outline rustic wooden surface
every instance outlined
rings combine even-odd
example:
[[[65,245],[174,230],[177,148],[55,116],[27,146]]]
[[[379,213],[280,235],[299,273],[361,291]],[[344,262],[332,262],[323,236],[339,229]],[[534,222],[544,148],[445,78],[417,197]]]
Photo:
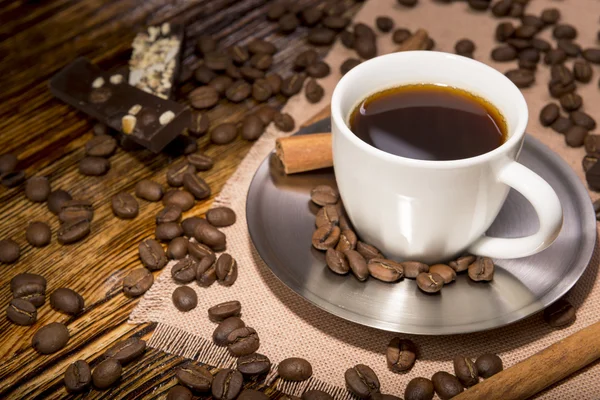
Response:
[[[91,200],[96,208],[91,235],[84,241],[64,247],[57,243],[55,234],[59,226],[58,220],[43,203],[31,203],[25,198],[22,187],[11,189],[0,188],[0,238],[13,238],[21,246],[21,258],[13,265],[0,265],[0,304],[3,310],[12,298],[8,282],[15,274],[26,271],[43,275],[48,280],[47,294],[60,287],[68,287],[82,294],[86,304],[85,311],[74,318],[52,311],[47,301],[38,311],[38,322],[32,327],[13,326],[4,316],[0,320],[0,398],[63,398],[67,395],[62,383],[63,373],[69,364],[83,358],[95,366],[107,348],[117,341],[133,335],[148,339],[154,328],[154,324],[132,325],[126,323],[129,314],[138,302],[124,296],[121,291],[122,278],[132,269],[140,267],[137,249],[138,242],[154,234],[154,216],[162,207],[162,203],[151,203],[140,199],[140,214],[135,220],[124,221],[113,216],[110,206],[110,196],[122,190],[132,193],[136,182],[144,178],[154,179],[166,187],[165,171],[175,158],[166,154],[154,155],[144,150],[126,152],[120,149],[110,158],[111,170],[104,177],[85,177],[77,172],[78,161],[84,156],[83,144],[91,138],[92,120],[52,97],[47,86],[48,78],[78,56],[86,56],[106,70],[126,65],[133,36],[147,25],[167,21],[185,22],[187,26],[183,78],[187,78],[198,61],[193,52],[194,38],[201,34],[212,34],[226,47],[234,43],[245,43],[252,37],[264,37],[275,43],[279,49],[273,69],[287,75],[294,56],[306,46],[304,28],[285,38],[276,32],[276,25],[264,19],[269,0],[148,0],[143,2],[131,0],[15,0],[0,0],[0,134],[1,152],[15,152],[28,176],[41,175],[49,177],[53,189],[67,189],[74,197]],[[108,391],[91,390],[85,398],[161,398],[175,382],[173,371],[184,359],[149,349],[142,359],[125,367],[122,380],[118,386]],[[198,140],[199,147],[217,160],[212,171],[199,173],[210,185],[215,196],[252,145],[240,139],[226,146],[209,145],[207,137]],[[71,337],[66,348],[52,355],[40,355],[31,349],[31,338],[37,329],[55,320],[68,325]],[[25,241],[25,228],[30,221],[46,221],[53,230],[52,244],[42,249],[33,248]],[[236,121],[256,104],[250,100],[239,105],[221,104],[209,113],[214,122]],[[199,203],[183,217],[202,214],[210,207],[211,199]],[[181,100],[195,85],[188,80],[176,94]],[[314,4],[319,0],[302,0],[297,3]],[[272,398],[278,395],[271,388],[265,388]],[[275,105],[283,104],[283,98],[272,100]]]

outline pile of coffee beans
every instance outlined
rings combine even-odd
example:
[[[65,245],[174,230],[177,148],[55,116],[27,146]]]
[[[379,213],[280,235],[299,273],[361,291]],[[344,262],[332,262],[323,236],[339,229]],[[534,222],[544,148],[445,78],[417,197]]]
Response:
[[[415,279],[418,287],[425,293],[437,293],[446,285],[455,281],[458,273],[467,272],[470,279],[477,282],[493,280],[495,266],[491,258],[465,255],[447,264],[428,265],[417,261],[408,261],[398,262],[388,259],[375,247],[361,241],[357,236],[346,215],[336,189],[326,185],[319,185],[311,190],[311,199],[313,203],[321,207],[317,213],[315,221],[316,229],[312,237],[312,247],[325,252],[326,264],[333,273],[344,275],[350,272],[360,281],[366,281],[369,276],[384,282],[396,282],[404,278]]]
[[[79,172],[84,175],[89,176],[99,176],[104,175],[109,171],[110,167],[109,157],[115,153],[117,146],[117,140],[106,132],[104,133],[100,132],[100,134],[96,135],[85,144],[85,152],[86,156],[80,160],[79,167]]]

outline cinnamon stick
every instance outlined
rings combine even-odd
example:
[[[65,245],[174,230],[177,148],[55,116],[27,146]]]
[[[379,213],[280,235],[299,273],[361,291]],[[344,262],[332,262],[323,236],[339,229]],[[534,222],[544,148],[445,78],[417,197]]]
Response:
[[[333,166],[332,145],[331,133],[317,133],[319,134],[301,135],[276,139],[276,155],[280,160],[286,174],[291,174],[309,171]],[[425,30],[420,29],[398,47],[397,52],[419,50],[425,50],[429,36]]]

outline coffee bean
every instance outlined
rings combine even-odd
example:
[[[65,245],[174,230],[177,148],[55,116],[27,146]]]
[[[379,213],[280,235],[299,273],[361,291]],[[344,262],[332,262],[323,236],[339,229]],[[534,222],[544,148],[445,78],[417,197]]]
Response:
[[[328,46],[332,44],[336,38],[336,32],[330,29],[322,27],[311,28],[307,37],[308,43],[319,46]]]
[[[542,126],[550,126],[556,121],[560,114],[559,107],[553,103],[549,103],[541,110],[540,114],[539,119]]]
[[[258,335],[254,329],[249,327],[241,327],[231,332],[227,337],[227,344],[230,354],[235,357],[238,357],[251,354],[259,350],[260,342]]]
[[[44,278],[39,275],[24,273],[15,276],[11,281],[11,289],[14,298],[19,298],[31,302],[35,307],[39,307],[43,305],[45,301],[45,296],[46,282]]]
[[[205,35],[199,37],[196,43],[196,49],[201,55],[205,55],[217,49],[217,44],[216,40],[209,36]]]
[[[11,153],[5,153],[0,155],[0,174],[4,174],[12,172],[15,170],[18,162],[18,160],[17,156]]]
[[[559,117],[551,126],[552,129],[559,133],[565,134],[573,125],[573,123],[567,118],[563,117]]]
[[[471,9],[478,11],[484,11],[488,9],[492,1],[488,0],[468,0],[468,3]]]
[[[223,123],[214,128],[211,133],[211,141],[216,144],[227,144],[231,142],[236,139],[237,133],[237,129],[234,123]]]
[[[523,25],[527,26],[531,26],[535,28],[536,29],[536,33],[540,30],[545,27],[546,24],[543,22],[541,18],[531,14],[527,14],[529,15],[524,15],[521,17],[521,21]]]
[[[373,246],[360,241],[357,241],[356,247],[356,251],[361,255],[364,257],[367,262],[374,258],[385,258],[383,255],[378,249]]]
[[[69,331],[65,325],[57,322],[53,322],[37,330],[32,339],[32,347],[41,354],[52,354],[64,348],[67,344],[70,338]]]
[[[330,204],[326,205],[319,210],[316,216],[315,223],[318,228],[324,225],[330,224],[339,225],[340,218],[337,209],[335,205]]]
[[[245,79],[250,82],[253,82],[260,79],[264,79],[265,77],[265,72],[261,70],[248,66],[244,66],[240,68],[240,72],[244,79]]]
[[[123,365],[124,365],[140,357],[145,352],[146,348],[146,342],[136,337],[131,337],[127,339],[120,341],[111,347],[106,351],[104,355],[105,357],[114,359],[118,361]]]
[[[343,253],[347,260],[349,265],[350,269],[355,277],[360,281],[364,281],[368,278],[369,274],[369,269],[367,263],[365,259],[361,254],[354,250],[347,250],[343,252]],[[334,236],[335,233],[330,236]]]
[[[269,8],[267,12],[267,18],[272,21],[278,20],[282,16],[286,13],[287,9],[286,4],[282,3],[273,3]]]
[[[446,400],[456,396],[463,392],[464,388],[458,379],[453,375],[447,372],[443,371],[439,371],[434,374],[431,379],[434,387],[435,391],[442,400]]]
[[[330,270],[337,274],[343,275],[348,273],[350,269],[348,262],[345,257],[345,256],[342,252],[337,250],[333,248],[329,248],[326,252],[326,263]]]
[[[536,34],[538,30],[535,26],[527,25],[520,25],[522,26],[518,26],[515,30],[514,36],[517,38],[524,39],[530,39]]]
[[[263,102],[267,100],[272,96],[273,92],[272,88],[269,82],[265,79],[260,78],[255,81],[252,86],[252,96],[255,100],[259,102]]]
[[[229,65],[228,65],[225,71],[225,74],[235,80],[239,80],[243,78],[239,69],[239,68],[232,64],[231,64]],[[227,96],[227,92],[226,90],[226,94]]]
[[[282,83],[282,79],[280,75],[276,73],[271,73],[266,75],[265,79],[266,81],[269,85],[271,89],[271,95],[275,95],[279,93],[281,89]],[[260,116],[258,112],[256,114]]]
[[[237,278],[238,274],[238,268],[236,260],[227,253],[222,253],[219,257],[216,262],[215,266],[217,278],[219,282],[225,286],[230,286],[234,283]]]
[[[216,228],[209,224],[201,224],[196,227],[194,231],[194,236],[196,240],[207,245],[212,249],[216,251],[224,250],[226,246],[226,238],[225,234],[220,231]]]
[[[397,44],[401,44],[413,35],[411,33],[408,29],[404,28],[397,28],[393,33],[392,38],[393,42]]]
[[[591,80],[593,73],[592,69],[589,63],[582,60],[576,60],[573,65],[573,73],[574,79],[578,81],[583,83],[587,83]]]
[[[39,176],[41,177],[32,177],[27,180],[25,187],[25,194],[27,198],[31,201],[36,202],[41,202],[46,201],[51,191],[50,184],[48,178]]]
[[[376,25],[378,29],[382,32],[387,33],[391,31],[394,27],[394,20],[389,17],[384,16],[380,16],[376,18]]]
[[[175,238],[169,243],[166,254],[168,258],[173,259],[179,260],[184,258],[187,254],[188,250],[188,240],[182,236]]]
[[[417,4],[418,0],[397,0],[398,4],[399,4],[406,7],[413,7]]]
[[[403,265],[404,273],[404,277],[411,279],[416,279],[421,273],[425,273],[429,272],[429,266],[423,263],[414,261],[405,261],[399,264]]]
[[[300,74],[296,73],[287,78],[282,81],[281,89],[281,93],[286,96],[289,97],[293,96],[299,93],[302,89],[306,75],[304,74]]]
[[[88,156],[80,160],[79,167],[79,172],[84,175],[89,176],[100,176],[106,174],[110,168],[110,163],[107,159],[100,157],[92,157]]]
[[[579,109],[582,105],[583,101],[581,96],[575,93],[567,93],[560,97],[559,101],[563,109],[567,111],[574,111]]]
[[[493,262],[490,258],[486,257],[478,257],[468,268],[468,274],[472,281],[490,281],[493,279],[494,271],[495,267]]]
[[[460,39],[455,45],[455,52],[460,55],[473,58],[473,53],[475,50],[475,44],[469,39]]]
[[[183,184],[186,190],[192,194],[197,200],[203,200],[211,195],[211,190],[209,185],[200,177],[195,174],[186,173],[183,178]]]
[[[213,167],[214,163],[213,158],[201,152],[197,152],[187,156],[187,162],[195,167],[199,171],[204,171],[209,170]]]
[[[341,43],[348,49],[353,49],[354,45],[355,37],[353,33],[347,30],[345,30],[340,35],[339,34]]]
[[[459,273],[468,270],[468,266],[472,264],[476,259],[476,257],[471,255],[464,255],[462,256],[461,256],[457,259],[450,262],[449,265],[455,272]],[[405,269],[406,271],[406,267],[405,265]]]
[[[456,272],[449,266],[445,264],[436,264],[429,267],[429,273],[435,273],[441,276],[444,282],[444,284],[448,284],[456,280]]]
[[[180,225],[176,222],[166,222],[157,225],[155,231],[155,238],[161,241],[166,242],[170,241],[175,238],[183,235],[183,231]]]
[[[47,199],[47,205],[49,210],[54,214],[58,214],[63,204],[67,201],[72,200],[71,195],[66,191],[60,189],[50,193]]]
[[[255,376],[265,374],[270,371],[271,363],[269,358],[261,354],[257,353],[254,353],[249,355],[239,357],[237,360],[237,370],[241,372],[245,376]]]
[[[568,146],[573,147],[580,147],[584,145],[585,138],[588,134],[588,130],[581,126],[573,125],[565,134],[565,141]]]
[[[146,179],[145,179],[138,182],[135,187],[135,195],[138,197],[148,201],[154,202],[158,201],[162,198],[163,194],[163,189],[161,185],[156,182]]]
[[[494,375],[503,370],[503,366],[502,361],[497,355],[488,353],[478,357],[475,362],[479,375],[484,378],[489,378]]]
[[[152,285],[154,280],[153,276],[150,271],[145,268],[140,268],[131,271],[123,280],[123,291],[126,296],[131,297],[137,297],[145,293]]]
[[[261,107],[257,110],[255,114],[260,118],[265,126],[266,126],[272,122],[274,117],[278,112],[276,109],[270,106],[265,105]]]
[[[167,261],[164,251],[162,247],[156,240],[152,239],[146,239],[140,243],[138,248],[139,252],[139,256],[142,263],[148,270],[153,271],[161,269],[166,265]]]
[[[423,292],[428,293],[437,293],[442,289],[444,285],[444,281],[442,277],[436,273],[422,272],[417,275],[416,279],[417,285]]]
[[[591,134],[587,136],[586,137],[584,141],[585,147],[586,152],[588,156],[593,156],[593,158],[597,158],[599,152],[600,146],[600,135],[593,135]],[[584,162],[584,164],[587,164],[592,162],[594,160],[586,160],[589,162]]]
[[[121,364],[116,359],[108,358],[99,363],[93,371],[92,374],[92,380],[95,388],[100,389],[107,389],[115,385],[118,380],[120,380],[122,372],[122,368]]]
[[[322,250],[326,250],[335,247],[338,243],[341,232],[340,228],[337,226],[331,224],[329,225],[324,225],[316,230],[313,234],[312,239],[312,245],[317,249]]]
[[[204,219],[199,217],[191,217],[184,219],[181,224],[185,235],[185,236],[189,237],[193,237],[193,233],[195,228],[200,224],[205,224],[209,223]],[[202,257],[198,257],[196,258],[200,258]]]
[[[269,400],[269,397],[263,393],[253,389],[244,389],[240,394],[237,399],[238,400]]]
[[[228,99],[233,102],[238,103],[244,100],[250,96],[252,88],[246,81],[242,80],[237,80],[226,90],[225,94]]]
[[[197,109],[203,109],[210,108],[217,104],[219,98],[219,94],[216,89],[211,86],[203,86],[193,90],[193,91],[189,93],[188,98],[192,106]]]
[[[191,362],[188,362],[178,369],[175,374],[178,382],[194,391],[201,392],[206,392],[210,391],[213,380],[213,377],[209,371],[204,367],[195,365]]]
[[[346,28],[349,24],[351,20],[347,18],[342,16],[326,16],[322,21],[323,26],[324,26],[335,31],[340,31]]]
[[[286,13],[280,18],[278,22],[278,26],[280,31],[285,34],[289,34],[295,31],[299,27],[300,22],[294,13]]]
[[[184,258],[176,263],[171,270],[171,276],[175,282],[183,284],[188,283],[192,281],[196,278],[197,268],[197,261],[192,258]]]
[[[260,39],[253,39],[247,46],[250,53],[255,54],[268,54],[272,55],[276,53],[277,49],[273,44],[267,41]]]
[[[429,379],[421,377],[417,377],[410,380],[405,389],[404,396],[405,400],[429,400],[433,399],[434,393],[434,388],[433,383]]]
[[[172,387],[171,388],[167,394],[166,400],[192,400],[193,396],[192,392],[186,387],[180,385],[176,385]]]
[[[45,278],[43,276],[31,273],[19,273],[12,278],[10,282],[10,289],[13,293],[14,297],[21,297],[16,295],[16,292],[19,288],[30,285],[35,285],[40,288],[41,292],[45,292],[46,287],[47,283]]]
[[[315,79],[309,79],[308,83],[307,83],[305,91],[305,95],[307,99],[310,103],[318,103],[322,99],[324,95],[324,91],[323,87],[319,85]]]
[[[552,49],[550,43],[543,39],[539,38],[533,38],[531,42],[532,46],[532,48],[534,48],[539,51],[545,53]]]
[[[417,349],[415,344],[410,339],[401,339],[398,337],[394,337],[389,343],[386,350],[386,358],[388,367],[391,371],[396,372],[408,371],[413,368],[417,355]]]
[[[59,288],[54,291],[50,296],[50,304],[52,308],[56,311],[72,315],[76,315],[83,311],[85,303],[83,297],[78,293],[68,288]]]
[[[453,359],[454,371],[456,376],[459,380],[465,387],[469,387],[474,385],[479,382],[479,376],[478,372],[477,367],[473,361],[469,358],[464,356],[457,356]]]
[[[377,54],[377,47],[376,42],[368,38],[364,37],[358,37],[355,41],[354,45],[354,49],[361,58],[366,59],[374,58]]]
[[[117,144],[116,140],[112,137],[108,135],[98,135],[89,140],[85,145],[85,151],[88,156],[99,157],[109,157],[115,152]]]
[[[221,51],[217,50],[204,55],[204,65],[208,68],[215,71],[224,71],[231,62],[231,59],[228,53]]]
[[[318,61],[309,65],[306,70],[307,74],[312,77],[317,78],[323,78],[329,75],[331,70],[328,64],[322,61]],[[310,79],[309,82],[310,84]]]
[[[346,388],[353,394],[362,399],[368,399],[374,393],[379,392],[380,387],[380,383],[378,378],[374,371],[369,367],[363,364],[359,364],[346,370],[344,377],[345,377]]]
[[[168,169],[166,174],[167,182],[170,186],[175,187],[179,187],[183,185],[183,178],[185,174],[195,174],[196,170],[194,166],[189,164],[185,161],[181,161],[173,165]]]
[[[139,211],[139,205],[135,197],[125,192],[120,192],[111,197],[111,205],[114,215],[122,219],[130,219],[134,218],[138,215]]]
[[[518,88],[526,88],[532,85],[535,81],[535,75],[531,71],[522,69],[513,69],[515,70],[510,70],[505,73],[506,77],[510,79]]]
[[[276,113],[273,121],[275,125],[280,131],[287,132],[291,132],[295,127],[295,122],[293,118],[290,114],[286,113]]]
[[[217,326],[213,333],[213,340],[216,345],[221,346],[225,346],[227,343],[227,338],[230,333],[240,328],[245,327],[244,322],[240,318],[236,316],[232,316],[225,319]]]
[[[497,41],[501,42],[505,42],[514,35],[515,31],[515,28],[511,22],[504,22],[499,24],[496,28],[495,35]]]
[[[216,78],[217,76],[216,72],[208,68],[204,65],[200,65],[194,72],[194,77],[195,79],[198,83],[206,85]]]
[[[564,83],[557,79],[552,79],[549,84],[549,91],[552,97],[559,98],[565,94],[574,92],[576,88],[574,81],[568,83]]]
[[[241,305],[239,301],[235,300],[233,301],[229,301],[222,303],[216,305],[208,309],[208,314],[211,321],[217,322],[222,321],[230,317],[234,316],[239,317],[241,310]]]
[[[310,27],[316,25],[322,18],[324,13],[320,8],[314,7],[310,7],[303,10],[300,14],[303,24]]]
[[[229,369],[222,369],[215,376],[212,385],[212,394],[215,399],[220,400],[234,400],[240,392],[243,386],[243,377],[241,373],[237,371]]]
[[[305,70],[308,66],[317,62],[319,57],[317,51],[310,49],[312,50],[307,50],[302,52],[297,55],[294,61],[294,68],[299,71]]]
[[[197,306],[198,301],[196,292],[191,288],[187,286],[180,286],[175,289],[172,294],[172,301],[176,308],[180,311],[185,312],[189,311],[193,309]]]
[[[88,201],[84,200],[70,200],[63,203],[59,215],[59,219],[62,223],[74,221],[82,218],[88,221],[92,221],[94,212],[92,204]]]
[[[66,371],[63,379],[66,390],[70,393],[78,393],[83,391],[89,387],[92,381],[92,377],[91,370],[89,364],[83,360],[79,360],[75,362],[70,364]]]
[[[508,15],[510,11],[512,4],[512,0],[500,0],[493,5],[492,10],[492,14],[497,17],[504,17]]]
[[[200,137],[204,135],[208,130],[210,125],[210,121],[209,117],[207,113],[194,112],[192,115],[192,120],[190,125],[188,128],[188,132],[192,135],[196,137]]]
[[[532,47],[531,41],[530,39],[514,38],[510,38],[506,40],[507,44],[513,47],[517,50],[520,51]]]
[[[328,393],[321,390],[315,389],[311,390],[309,390],[305,391],[302,395],[301,400],[334,400],[334,397],[329,394]]]
[[[526,60],[520,58],[518,61],[518,65],[519,69],[523,69],[532,71],[536,71],[537,69],[537,62]]]
[[[216,273],[215,258],[213,257],[204,257],[198,264],[196,275],[196,280],[198,285],[202,287],[210,287],[217,279]]]
[[[25,181],[26,176],[24,171],[13,171],[8,173],[1,175],[0,182],[4,187],[11,188],[16,187]]]
[[[359,59],[350,58],[346,60],[345,60],[340,67],[340,71],[342,75],[344,75],[352,69],[362,63]]]
[[[232,225],[236,222],[236,216],[235,212],[231,209],[227,207],[216,207],[209,210],[206,214],[206,218],[210,224],[216,227],[224,227]]]
[[[568,57],[577,57],[581,52],[581,47],[577,44],[568,39],[560,39],[557,43],[557,47],[565,52]]]
[[[49,244],[51,240],[51,232],[50,228],[46,223],[38,221],[34,221],[29,224],[26,231],[26,239],[32,246],[37,247],[43,247]]]
[[[57,232],[57,239],[60,244],[69,244],[74,243],[86,237],[90,232],[90,222],[84,218],[74,220],[72,221],[66,222],[61,226]]]
[[[357,235],[350,229],[341,231],[340,237],[337,245],[335,249],[343,253],[343,252],[347,250],[354,250],[356,246],[357,240]]]
[[[395,282],[403,278],[403,268],[401,264],[391,260],[379,258],[374,258],[369,261],[367,265],[368,269],[370,275],[375,278],[384,282]]]
[[[285,359],[278,364],[278,374],[283,380],[297,382],[306,381],[311,377],[313,372],[311,364],[306,360],[302,358],[293,357]]]
[[[554,8],[549,8],[543,10],[540,18],[543,23],[548,25],[552,25],[558,22],[560,18],[560,12],[558,9]]]
[[[582,55],[584,59],[594,64],[600,64],[600,49],[596,48],[590,48],[583,50]]]
[[[13,323],[17,325],[25,326],[32,325],[37,321],[37,310],[35,306],[29,301],[24,299],[18,298],[12,299],[7,307],[6,312],[7,318]]]
[[[522,51],[518,54],[518,57],[520,61],[529,61],[529,62],[537,64],[538,63],[540,59],[540,55],[539,51],[533,48],[529,48]]]
[[[182,211],[180,207],[172,205],[167,206],[156,215],[156,223],[157,225],[174,222],[177,223],[181,220]]]
[[[575,39],[577,35],[577,31],[574,26],[567,24],[559,24],[554,27],[553,32],[552,32],[555,39]]]
[[[502,62],[511,61],[517,58],[517,51],[513,47],[506,45],[497,47],[492,50],[491,56],[494,61]]]
[[[210,257],[215,259],[215,255],[213,251],[207,246],[201,243],[195,242],[188,242],[188,251],[192,257],[201,260],[206,257]],[[205,224],[209,224],[206,220],[196,217],[192,217],[185,220],[181,225],[185,225],[186,221],[190,221],[187,223],[194,224],[188,228],[192,229],[192,234],[188,236],[193,236],[193,232],[197,227],[198,225]]]
[[[337,203],[339,199],[339,194],[337,190],[327,185],[320,185],[315,187],[311,191],[311,200],[316,204],[321,206],[332,205]]]
[[[569,117],[572,122],[576,125],[580,126],[590,131],[596,129],[596,123],[594,119],[589,115],[584,112],[580,111],[575,111],[570,113]]]
[[[576,310],[566,299],[562,298],[557,301],[544,310],[543,317],[546,322],[552,327],[557,328],[564,327],[570,325],[575,321],[576,317]]]

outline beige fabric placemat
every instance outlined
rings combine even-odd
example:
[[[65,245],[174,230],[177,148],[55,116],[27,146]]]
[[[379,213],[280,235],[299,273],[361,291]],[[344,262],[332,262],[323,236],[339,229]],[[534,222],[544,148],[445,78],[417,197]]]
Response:
[[[274,138],[284,135],[271,126],[262,138],[256,143],[217,199],[216,204],[227,205],[235,210],[239,219],[234,226],[223,229],[228,239],[227,251],[238,260],[239,278],[232,287],[226,288],[216,284],[207,289],[191,284],[199,296],[198,308],[183,314],[172,305],[171,293],[178,285],[170,278],[171,261],[131,315],[130,322],[137,323],[152,321],[159,323],[149,344],[154,347],[221,367],[229,366],[234,361],[224,349],[213,346],[210,338],[216,325],[208,320],[206,311],[210,306],[226,300],[238,299],[243,304],[243,320],[258,331],[261,341],[260,351],[276,363],[289,356],[305,357],[314,366],[314,378],[301,385],[277,385],[286,391],[300,393],[308,386],[326,389],[337,398],[349,398],[344,388],[344,370],[357,363],[369,364],[380,377],[383,392],[402,396],[407,382],[417,376],[431,377],[438,369],[453,372],[452,359],[457,353],[473,357],[486,352],[496,352],[502,357],[505,367],[509,367],[566,336],[600,319],[600,284],[596,279],[600,258],[597,250],[589,267],[567,298],[578,308],[576,324],[562,330],[552,330],[537,314],[518,323],[488,332],[451,336],[423,336],[399,335],[413,339],[419,346],[419,359],[412,370],[404,374],[393,374],[386,367],[384,352],[387,344],[394,334],[358,325],[333,316],[308,303],[277,280],[258,256],[251,242],[246,225],[245,204],[248,187],[258,166],[274,147]],[[436,42],[436,50],[453,52],[455,42],[464,37],[472,38],[476,44],[475,58],[489,64],[503,72],[516,66],[516,62],[501,64],[492,62],[489,56],[497,22],[489,13],[483,14],[469,10],[465,2],[443,4],[423,0],[413,9],[405,9],[397,5],[396,0],[369,0],[354,20],[373,25],[376,15],[388,15],[395,19],[397,25],[413,30],[420,27],[427,29]],[[585,150],[566,148],[563,136],[540,126],[538,121],[539,109],[551,99],[546,87],[550,70],[541,62],[537,76],[539,84],[523,90],[530,109],[529,132],[561,156],[584,182],[581,163]],[[539,15],[543,7],[557,7],[562,11],[563,21],[575,24],[579,30],[578,42],[585,48],[594,45],[600,12],[600,2],[593,0],[562,1],[536,0],[528,7],[528,13]],[[336,43],[326,60],[332,66],[333,74],[320,82],[327,91],[322,104],[311,105],[300,95],[289,101],[284,110],[294,116],[298,125],[320,111],[329,100],[334,86],[339,78],[339,65],[354,53]],[[536,397],[542,399],[598,399],[600,387],[600,366],[596,364]],[[595,66],[593,82],[577,89],[584,98],[584,110],[600,121],[600,93],[597,84],[599,70]],[[379,36],[380,54],[392,51],[391,33]],[[546,31],[543,36],[550,38],[550,32]],[[599,194],[591,193],[594,200]]]

